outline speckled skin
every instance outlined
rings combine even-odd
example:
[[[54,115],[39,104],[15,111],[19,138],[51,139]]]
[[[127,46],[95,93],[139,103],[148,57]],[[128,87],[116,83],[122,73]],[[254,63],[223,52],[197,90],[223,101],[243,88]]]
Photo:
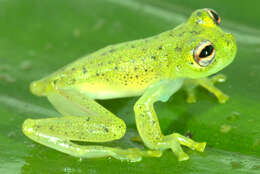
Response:
[[[201,9],[194,12],[187,22],[173,29],[149,38],[109,46],[99,50],[72,63],[43,79],[32,83],[31,88],[32,93],[39,96],[47,96],[49,100],[64,117],[33,120],[29,119],[24,122],[23,131],[28,137],[42,144],[74,156],[89,158],[111,156],[121,160],[138,161],[144,156],[160,156],[162,151],[169,148],[177,155],[179,160],[188,160],[188,155],[181,150],[181,144],[200,151],[204,151],[205,143],[198,143],[177,133],[165,136],[161,132],[159,123],[152,104],[158,100],[165,101],[182,86],[188,93],[188,102],[196,102],[194,90],[199,84],[216,95],[222,104],[229,98],[215,87],[213,83],[225,81],[225,77],[221,75],[216,76],[210,79],[206,77],[219,71],[232,62],[236,53],[236,43],[233,35],[222,31],[210,14],[209,9]],[[94,101],[94,99],[107,99],[142,95],[135,105],[134,109],[138,131],[145,145],[152,150],[142,151],[138,149],[124,149],[99,146],[81,146],[74,144],[70,140],[96,142],[105,142],[121,138],[124,134],[126,129],[125,123],[110,112]],[[200,66],[194,59],[194,49],[204,41],[210,41],[216,52],[214,59],[208,66]]]

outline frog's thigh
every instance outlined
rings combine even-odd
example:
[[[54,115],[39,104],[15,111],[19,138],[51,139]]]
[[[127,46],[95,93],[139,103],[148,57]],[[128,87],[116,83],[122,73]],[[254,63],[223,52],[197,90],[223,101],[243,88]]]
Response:
[[[94,100],[83,93],[81,93],[78,91],[74,89],[59,89],[59,90],[52,92],[51,92],[47,95],[48,99],[56,109],[58,111],[64,116],[85,116],[87,115],[91,117],[96,116],[101,116],[115,118],[113,117],[117,117],[101,105],[99,104]]]
[[[196,87],[200,85],[201,86],[206,89],[210,92],[214,94],[217,98],[220,103],[225,103],[228,99],[229,97],[216,87],[215,86],[214,84],[218,82],[224,82],[226,78],[225,77],[224,75],[220,74],[218,75],[216,75],[210,78],[191,79],[186,79],[183,86],[184,89],[187,93],[187,102],[190,103],[194,103],[196,102],[196,98],[195,91]]]
[[[184,81],[183,87],[187,94],[186,102],[187,101],[189,103],[196,103],[197,99],[196,96],[196,92],[195,90],[198,85],[199,85],[197,81],[192,79],[188,79]]]
[[[126,126],[123,120],[117,117],[112,113],[99,104],[94,100],[87,96],[81,93],[76,90],[68,90],[60,89],[55,92],[49,93],[48,98],[58,111],[62,113],[64,117],[59,118],[55,118],[43,119],[37,121],[38,125],[42,124],[46,126],[42,130],[49,128],[56,128],[49,132],[53,135],[71,140],[79,141],[98,142],[104,142],[119,139],[125,134]]]

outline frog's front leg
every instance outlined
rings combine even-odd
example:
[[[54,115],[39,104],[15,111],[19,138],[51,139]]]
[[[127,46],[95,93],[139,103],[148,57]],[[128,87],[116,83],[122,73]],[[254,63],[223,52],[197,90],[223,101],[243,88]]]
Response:
[[[95,142],[106,142],[118,139],[125,135],[126,127],[124,122],[92,99],[87,96],[82,96],[82,93],[72,90],[73,91],[59,90],[60,91],[55,91],[48,94],[48,98],[57,110],[63,114],[63,117],[40,119],[35,120],[29,119],[26,120],[23,125],[23,130],[24,134],[36,142],[73,156],[85,158],[93,158],[111,156],[117,159],[131,161],[133,162],[141,160],[142,156],[160,156],[160,152],[152,151],[143,151],[136,148],[126,149],[116,148],[94,145],[85,146],[76,144],[72,141]]]
[[[170,96],[174,93],[181,87],[183,80],[175,80],[171,81],[165,80],[167,81],[162,81],[150,87],[137,102],[134,107],[135,114],[136,120],[136,124],[140,135],[145,145],[151,149],[160,150],[162,151],[169,148],[175,153],[180,161],[185,160],[189,158],[187,154],[183,152],[183,151],[180,145],[184,145],[188,147],[202,152],[204,150],[206,143],[198,143],[188,138],[177,133],[174,133],[170,135],[164,136],[161,131],[158,119],[155,111],[152,105],[157,101],[161,100],[162,101],[167,101]]]
[[[220,103],[225,103],[229,98],[229,97],[216,87],[213,85],[218,82],[220,83],[225,82],[226,78],[224,75],[220,74],[219,74],[210,78],[192,79],[186,79],[183,86],[185,91],[187,92],[187,100],[185,100],[189,103],[195,103],[196,101],[196,96],[195,91],[196,87],[200,85],[215,95]]]

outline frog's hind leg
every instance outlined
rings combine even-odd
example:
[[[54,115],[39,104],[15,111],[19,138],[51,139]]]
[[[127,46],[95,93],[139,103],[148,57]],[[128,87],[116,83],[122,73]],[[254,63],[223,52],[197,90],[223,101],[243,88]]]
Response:
[[[48,98],[58,111],[62,113],[63,117],[40,119],[35,120],[29,119],[26,120],[23,125],[23,131],[26,136],[39,143],[73,156],[85,158],[93,158],[110,156],[122,160],[137,161],[141,160],[142,156],[160,156],[160,153],[155,151],[142,151],[136,148],[128,149],[124,149],[109,147],[94,145],[85,146],[77,144],[71,141],[98,142],[105,142],[119,139],[125,134],[126,126],[123,121],[94,101],[94,100],[75,91],[61,90],[58,92],[49,93]]]

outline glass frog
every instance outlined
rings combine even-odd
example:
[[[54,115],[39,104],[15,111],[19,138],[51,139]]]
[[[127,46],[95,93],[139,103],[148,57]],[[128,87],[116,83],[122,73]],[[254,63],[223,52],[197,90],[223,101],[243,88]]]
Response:
[[[237,48],[235,39],[232,34],[224,32],[219,26],[221,19],[213,9],[200,9],[193,12],[187,21],[173,29],[148,38],[108,46],[73,62],[65,67],[42,79],[31,83],[30,88],[31,92],[38,96],[46,96],[63,117],[40,119],[28,119],[24,121],[22,129],[25,135],[36,142],[70,155],[82,158],[112,157],[133,162],[141,160],[143,156],[157,157],[161,156],[164,150],[169,149],[176,155],[179,161],[188,160],[189,156],[183,151],[181,145],[203,152],[206,145],[205,141],[200,143],[175,132],[169,135],[163,135],[153,104],[158,101],[165,102],[182,87],[187,91],[187,102],[196,102],[194,89],[198,86],[202,86],[215,95],[222,104],[229,98],[214,86],[214,82],[221,82],[225,80],[224,75],[217,75],[210,78],[208,76],[216,73],[231,63],[235,57]],[[135,118],[138,132],[147,150],[143,150],[136,148],[123,149],[118,147],[108,147],[100,145],[79,145],[74,141],[102,143],[122,138],[126,131],[126,125],[123,120],[119,118],[95,101],[95,99],[110,99],[131,96],[141,96],[134,106]]]

